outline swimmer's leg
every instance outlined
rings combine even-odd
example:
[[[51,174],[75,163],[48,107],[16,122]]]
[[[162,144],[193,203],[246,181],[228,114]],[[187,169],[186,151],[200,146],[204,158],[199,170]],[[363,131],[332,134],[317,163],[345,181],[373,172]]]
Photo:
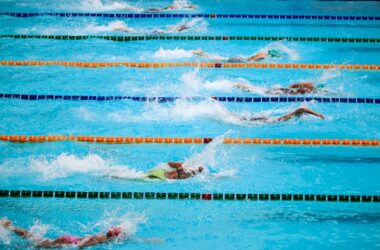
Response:
[[[254,88],[251,85],[242,83],[237,83],[233,86],[236,88],[247,92],[255,92],[251,90]]]
[[[304,108],[299,108],[291,113],[280,117],[276,119],[279,121],[287,121],[295,117],[299,117],[303,115],[304,114],[310,114],[322,118],[320,119],[324,119],[324,116],[321,114],[315,112],[307,108],[306,108],[302,107]]]

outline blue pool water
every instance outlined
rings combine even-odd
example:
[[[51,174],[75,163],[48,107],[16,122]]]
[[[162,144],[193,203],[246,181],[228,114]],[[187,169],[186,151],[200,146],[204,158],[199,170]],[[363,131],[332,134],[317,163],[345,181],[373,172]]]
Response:
[[[31,144],[0,143],[0,189],[35,190],[229,193],[296,193],[380,195],[379,183],[380,147],[360,147],[233,145],[220,144],[219,139],[208,145],[169,145],[145,144],[115,145],[62,142]],[[375,249],[380,247],[380,206],[375,203],[345,203],[237,201],[153,200],[88,200],[74,199],[0,198],[0,217],[6,217],[37,234],[53,238],[63,234],[86,235],[105,231],[109,226],[120,224],[131,234],[131,239],[98,246],[93,249],[205,249],[210,247],[230,249],[327,248]],[[105,102],[48,100],[34,101],[0,99],[0,135],[70,135],[166,137],[219,137],[380,139],[379,125],[380,117],[378,104],[320,103],[219,103],[215,101],[162,103],[147,103],[124,101]],[[122,67],[104,68],[80,68],[53,66],[31,67],[0,66],[0,93],[72,95],[187,96],[260,96],[260,93],[241,92],[232,86],[238,81],[262,87],[285,86],[295,82],[308,81],[326,85],[326,92],[317,96],[380,98],[380,74],[376,71],[273,69],[174,68],[140,69]],[[263,48],[275,48],[288,53],[286,58],[265,60],[269,62],[356,64],[379,64],[380,47],[379,43],[349,43],[241,41],[152,41],[118,42],[96,39],[73,41],[0,38],[0,60],[83,61],[136,61],[145,62],[200,61],[205,60],[191,54],[191,50],[200,48],[206,52],[226,57],[251,55]],[[190,30],[174,35],[220,35],[370,38],[380,38],[379,21],[232,19],[198,19]],[[26,18],[0,16],[0,34],[141,35],[158,28],[165,29],[185,20],[178,18],[141,19],[114,19],[83,17],[64,18],[47,16]],[[377,16],[380,8],[377,1],[304,1],[237,1],[192,1],[200,8],[195,11],[178,11],[182,13],[237,13]],[[125,13],[126,2],[121,0],[99,1],[20,1],[2,0],[0,4],[0,12],[86,12]],[[143,182],[130,180],[162,162],[186,160],[207,166],[206,173],[188,180],[164,182]],[[302,105],[325,115],[325,121],[309,116],[283,123],[267,124],[252,124],[234,119],[234,114],[282,115]],[[0,249],[32,248],[28,242],[10,234],[0,227]],[[171,2],[157,1],[128,1],[131,6],[142,8],[167,6]],[[136,33],[127,34],[113,29],[121,27],[132,27]],[[158,238],[164,241],[157,244],[142,242],[143,238]]]

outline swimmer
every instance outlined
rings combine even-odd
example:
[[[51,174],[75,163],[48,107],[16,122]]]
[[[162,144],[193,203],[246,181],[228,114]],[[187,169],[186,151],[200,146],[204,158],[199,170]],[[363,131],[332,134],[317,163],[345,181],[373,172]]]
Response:
[[[156,13],[161,12],[174,10],[178,9],[185,10],[193,10],[197,9],[197,6],[190,3],[186,1],[176,1],[178,2],[174,3],[173,4],[163,8],[151,8],[146,11],[148,12],[152,12]]]
[[[271,49],[266,52],[260,52],[256,54],[249,57],[239,57],[225,58],[221,60],[217,60],[219,61],[223,61],[231,63],[236,63],[254,61],[259,61],[268,58],[268,57],[273,58],[278,58],[286,56],[286,53],[284,53],[278,50]],[[215,60],[215,55],[213,55],[206,53],[200,49],[191,51],[193,54],[202,57],[204,57],[211,60]]]
[[[188,30],[194,26],[194,25],[202,19],[195,19],[184,22],[181,22],[177,24],[173,25],[166,29],[154,28],[153,30],[149,31],[144,31],[147,33],[153,35],[157,35],[171,33],[177,33],[182,32]],[[120,31],[128,33],[138,33],[139,31],[124,25],[114,28],[114,31]]]
[[[149,32],[154,35],[172,33],[177,33],[189,30],[190,29],[201,22],[203,20],[200,18],[190,20],[182,21],[174,25],[168,26],[170,27],[165,30],[161,29],[154,29],[153,31]]]
[[[197,170],[193,170],[187,171],[183,168],[183,163],[181,162],[167,162],[163,168],[159,166],[148,171],[146,175],[147,178],[150,179],[166,180],[167,179],[172,180],[187,179],[193,177],[197,174],[203,172],[204,168],[200,165]],[[173,169],[175,170],[170,170]]]
[[[12,232],[21,237],[29,240],[33,242],[34,247],[41,248],[53,248],[74,247],[84,248],[82,247],[92,246],[100,244],[114,240],[119,237],[122,233],[121,227],[111,227],[105,234],[101,233],[91,236],[78,237],[71,235],[64,235],[54,239],[45,238],[36,240],[33,240],[33,234],[25,229],[14,226],[10,220],[6,219],[0,220],[0,225],[6,229]],[[123,239],[128,236],[123,232]]]
[[[132,33],[137,32],[132,28],[124,26],[122,26],[120,27],[114,28],[115,31],[120,31],[128,33]]]
[[[321,114],[315,112],[307,108],[303,107],[299,108],[292,112],[286,115],[278,117],[269,117],[263,116],[253,117],[241,116],[234,114],[232,115],[234,116],[242,121],[255,122],[271,123],[288,121],[289,119],[300,117],[306,114],[310,114],[317,117],[324,119],[326,118]]]
[[[265,94],[272,95],[287,95],[285,94],[294,95],[299,95],[319,92],[320,90],[324,88],[324,84],[320,84],[316,86],[315,87],[313,83],[307,82],[298,82],[300,83],[296,83],[289,85],[290,86],[284,88],[284,87],[268,89],[264,89],[263,91]],[[262,87],[257,87],[249,84],[243,83],[238,83],[234,85],[235,88],[248,92],[254,92],[254,93],[258,92],[258,88],[262,89]]]

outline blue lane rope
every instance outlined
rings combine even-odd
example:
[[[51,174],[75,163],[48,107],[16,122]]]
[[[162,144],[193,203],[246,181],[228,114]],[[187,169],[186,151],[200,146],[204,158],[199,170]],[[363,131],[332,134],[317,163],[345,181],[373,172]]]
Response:
[[[240,103],[263,102],[309,102],[332,103],[357,103],[380,104],[380,98],[358,98],[336,97],[286,97],[288,96],[278,97],[273,96],[269,97],[215,97],[217,96],[209,97],[196,96],[188,97],[149,97],[127,96],[99,96],[77,95],[64,95],[42,94],[39,95],[35,94],[6,94],[0,93],[0,99],[10,99],[33,100],[55,100],[88,101],[120,101],[124,100],[128,101],[151,102],[174,102],[178,100],[197,101],[202,101],[211,99],[222,102],[236,102]]]
[[[64,191],[42,190],[0,190],[0,197],[11,198],[28,198],[32,197],[41,198],[76,198],[81,199],[85,198],[96,199],[138,199],[161,200],[179,200],[189,199],[194,200],[233,200],[270,201],[309,201],[332,202],[380,202],[380,195],[355,195],[333,194],[294,194],[246,193],[208,193],[168,192],[100,192]]]
[[[380,21],[380,16],[349,16],[315,15],[295,15],[273,14],[205,14],[192,14],[172,13],[174,14],[166,13],[167,14],[159,13],[56,13],[52,12],[36,13],[3,12],[2,12],[0,15],[5,15],[15,17],[28,17],[45,16],[68,17],[94,17],[117,18],[229,18],[252,19],[275,19],[302,20],[332,20],[355,21],[361,20],[364,21]]]

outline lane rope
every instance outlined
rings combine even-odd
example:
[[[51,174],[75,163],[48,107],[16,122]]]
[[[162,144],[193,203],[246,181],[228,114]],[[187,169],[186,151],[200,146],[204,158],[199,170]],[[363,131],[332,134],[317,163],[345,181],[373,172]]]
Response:
[[[0,35],[0,38],[28,39],[42,39],[65,40],[74,40],[97,39],[102,39],[116,41],[130,41],[153,40],[195,40],[193,41],[202,40],[218,41],[239,40],[262,41],[278,41],[282,40],[291,41],[319,42],[340,42],[348,43],[346,42],[354,43],[352,42],[361,43],[380,43],[380,38],[346,38],[316,37],[294,37],[278,36],[274,37],[266,36],[173,36],[169,35],[139,36],[114,36],[92,35]]]
[[[0,135],[0,141],[16,143],[38,143],[62,141],[81,142],[95,143],[118,144],[207,144],[213,141],[213,138],[204,138],[196,137],[198,138],[182,137],[125,137],[103,136],[84,136],[82,135],[78,136],[70,135],[68,136],[62,135]],[[369,146],[376,147],[380,146],[380,141],[376,139],[368,140],[370,139],[309,139],[305,138],[301,139],[279,138],[223,138],[223,144],[245,144],[243,145],[251,144],[274,145],[297,145],[320,146]]]
[[[138,199],[161,200],[221,200],[242,201],[246,200],[255,201],[309,201],[332,202],[380,202],[380,195],[359,195],[337,194],[281,194],[249,193],[208,193],[168,192],[98,192],[76,191],[58,191],[46,190],[42,191],[38,190],[0,190],[0,197],[13,198],[26,198],[30,197],[43,198],[75,198],[82,199],[86,198],[93,199]]]
[[[64,13],[48,12],[38,13],[6,12],[2,12],[0,15],[5,15],[15,17],[28,17],[45,16],[68,17],[94,17],[117,18],[229,18],[252,19],[275,19],[302,20],[331,20],[354,21],[380,21],[380,16],[356,16],[346,15],[342,16],[328,15],[300,15],[278,14],[229,14],[207,13],[204,14],[200,13],[189,14],[175,13],[106,13]]]
[[[268,102],[307,102],[330,103],[357,103],[376,104],[380,104],[380,98],[358,98],[336,97],[289,97],[291,96],[279,97],[270,96],[264,97],[221,97],[217,96],[207,97],[198,96],[186,97],[154,97],[132,96],[99,96],[77,95],[64,95],[42,94],[10,94],[0,93],[0,99],[17,99],[34,101],[35,100],[50,100],[85,101],[126,101],[149,102],[156,102],[161,103],[170,102],[174,102],[178,100],[195,101],[203,101],[212,99],[221,102],[253,103]]]
[[[146,68],[187,67],[216,68],[259,68],[304,69],[333,69],[356,70],[363,70],[376,71],[380,70],[380,65],[354,64],[314,64],[292,63],[221,63],[199,62],[81,62],[59,61],[26,61],[2,60],[0,65],[5,66],[56,66],[79,67],[97,68],[98,67],[119,67]]]

